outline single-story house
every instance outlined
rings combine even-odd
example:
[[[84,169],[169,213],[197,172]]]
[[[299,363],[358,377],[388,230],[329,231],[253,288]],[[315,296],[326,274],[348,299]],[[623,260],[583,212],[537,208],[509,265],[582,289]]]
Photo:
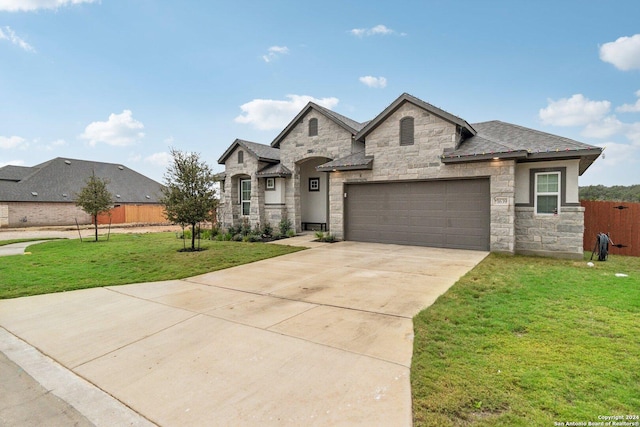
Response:
[[[288,218],[297,230],[314,229],[326,230],[340,239],[350,240],[581,258],[583,253],[584,209],[579,205],[578,179],[601,153],[601,148],[562,137],[499,121],[471,123],[406,93],[401,95],[371,121],[360,123],[311,102],[305,106],[269,145],[236,139],[217,161],[226,168],[222,176],[219,220],[223,227],[248,221],[253,225],[268,222],[275,226],[282,218]]]
[[[75,205],[75,197],[86,184],[87,179],[94,173],[97,177],[108,180],[107,188],[113,197],[114,205],[122,207],[129,206],[139,206],[156,218],[162,210],[158,200],[161,194],[161,184],[123,165],[58,157],[32,167],[14,166],[10,165],[0,168],[0,227],[17,227],[63,225],[75,225],[77,220],[79,224],[91,224],[91,217]]]

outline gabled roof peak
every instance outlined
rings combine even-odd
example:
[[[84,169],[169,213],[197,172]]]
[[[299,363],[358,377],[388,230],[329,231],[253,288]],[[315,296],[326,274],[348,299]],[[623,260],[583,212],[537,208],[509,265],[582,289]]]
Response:
[[[367,135],[381,124],[385,120],[407,102],[409,102],[441,118],[457,125],[469,136],[476,135],[475,129],[463,119],[424,101],[416,97],[405,92],[398,97],[386,108],[358,132],[356,136],[356,140],[363,140]]]
[[[311,101],[309,101],[305,107],[297,114],[279,135],[275,138],[271,144],[272,147],[279,148],[280,143],[299,122],[311,109],[313,109],[319,112],[344,129],[354,135],[361,129],[364,127],[364,124],[358,122],[324,107],[321,106]]]
[[[223,164],[238,146],[240,146],[260,161],[273,162],[279,162],[280,158],[279,149],[267,145],[244,140],[240,139],[236,139],[218,160],[218,164]]]

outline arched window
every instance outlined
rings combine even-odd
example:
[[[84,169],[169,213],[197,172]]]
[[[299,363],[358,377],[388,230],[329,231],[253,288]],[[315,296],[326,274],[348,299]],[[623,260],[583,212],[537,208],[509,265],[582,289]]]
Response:
[[[309,120],[308,128],[308,132],[309,136],[317,136],[318,134],[318,122],[317,118],[313,118]]]
[[[405,117],[400,120],[400,145],[414,145],[414,117]]]
[[[238,164],[242,164],[244,160],[244,152],[242,151],[238,151]]]

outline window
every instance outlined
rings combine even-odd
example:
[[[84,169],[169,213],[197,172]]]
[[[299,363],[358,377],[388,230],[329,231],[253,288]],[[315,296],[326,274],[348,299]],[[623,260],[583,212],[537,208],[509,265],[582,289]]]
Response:
[[[309,191],[320,191],[320,179],[318,178],[309,178]]]
[[[250,213],[251,188],[251,179],[240,180],[240,196],[241,212],[243,216],[248,216]]]
[[[560,172],[552,172],[548,173],[535,173],[535,212],[538,214],[557,214],[560,210]]]
[[[244,159],[243,158],[244,152],[242,151],[238,151],[238,164],[242,164]]]
[[[317,136],[318,134],[318,119],[314,118],[313,118],[309,120],[308,127],[308,132],[309,136]]]
[[[275,191],[275,178],[266,178],[266,190],[269,191]]]
[[[400,145],[414,145],[414,121],[413,117],[406,117],[400,120]]]

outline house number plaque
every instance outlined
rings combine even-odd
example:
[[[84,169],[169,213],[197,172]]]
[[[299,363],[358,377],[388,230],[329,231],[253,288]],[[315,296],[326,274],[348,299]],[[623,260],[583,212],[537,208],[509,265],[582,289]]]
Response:
[[[494,205],[508,205],[508,198],[506,197],[494,197]]]

